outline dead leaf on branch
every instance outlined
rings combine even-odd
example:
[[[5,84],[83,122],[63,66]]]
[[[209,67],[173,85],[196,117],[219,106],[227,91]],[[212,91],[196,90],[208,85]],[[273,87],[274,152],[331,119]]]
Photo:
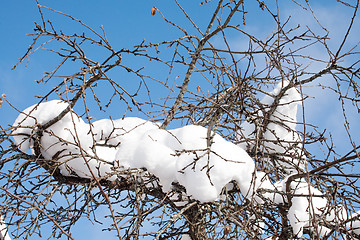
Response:
[[[153,6],[151,10],[151,15],[154,16],[156,14],[157,8]]]
[[[0,98],[0,109],[3,103],[3,97],[5,99],[6,98],[6,94],[2,94]]]

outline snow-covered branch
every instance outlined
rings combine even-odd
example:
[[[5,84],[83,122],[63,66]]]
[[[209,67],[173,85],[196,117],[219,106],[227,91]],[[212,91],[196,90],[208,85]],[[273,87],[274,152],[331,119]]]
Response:
[[[358,4],[335,1],[343,13],[337,20],[348,17],[350,21],[335,31],[329,31],[333,13],[326,8],[320,10],[309,3],[286,1],[280,4],[261,1],[226,0],[181,3],[175,0],[155,4],[143,15],[143,3],[134,15],[141,23],[136,31],[120,24],[124,22],[123,15],[116,16],[116,28],[105,34],[106,25],[98,32],[76,17],[36,2],[39,18],[33,30],[31,44],[14,68],[36,53],[50,63],[58,62],[35,83],[44,85],[45,93],[34,92],[28,99],[32,106],[23,105],[10,92],[0,96],[0,112],[12,119],[0,125],[0,216],[0,234],[8,237],[30,239],[34,236],[75,239],[75,227],[85,222],[109,231],[101,232],[121,239],[299,239],[355,239],[359,237],[359,175],[356,171],[360,166],[357,117],[359,110],[359,44],[352,28],[356,27]],[[96,8],[97,16],[96,21],[105,21]],[[135,33],[144,35],[131,43]],[[116,39],[116,45],[110,44],[110,39]],[[50,50],[43,57],[42,49]]]
[[[33,151],[38,143],[41,153],[37,158],[44,158],[57,168],[63,176],[90,179],[94,177],[104,180],[118,182],[128,178],[133,174],[145,179],[152,175],[156,177],[160,188],[178,206],[186,205],[188,200],[193,199],[203,203],[217,201],[222,198],[223,189],[231,190],[229,183],[234,181],[243,196],[256,204],[288,205],[287,216],[295,236],[302,237],[304,227],[310,227],[320,236],[324,236],[331,231],[328,227],[320,225],[313,226],[315,216],[321,216],[342,222],[348,219],[346,208],[341,208],[343,212],[338,220],[338,208],[328,209],[327,200],[321,192],[312,186],[306,176],[306,158],[302,154],[302,140],[296,130],[297,107],[301,102],[301,97],[295,88],[290,88],[284,93],[280,91],[288,85],[282,82],[260,102],[264,108],[261,114],[268,114],[269,106],[274,106],[272,99],[276,99],[281,92],[281,97],[269,116],[266,130],[258,130],[255,123],[243,122],[241,135],[248,141],[237,145],[226,140],[217,134],[213,135],[209,146],[208,131],[205,127],[190,125],[170,130],[161,129],[159,124],[137,118],[131,117],[115,120],[105,119],[86,124],[72,109],[61,118],[57,117],[70,107],[68,103],[55,100],[32,106],[24,110],[15,121],[13,135],[16,144],[22,152]],[[277,154],[279,161],[272,167],[285,169],[285,178],[277,182],[271,182],[266,173],[256,170],[254,161],[245,150],[254,148],[259,138],[250,135],[263,131],[261,138],[269,154]],[[39,143],[35,142],[39,129],[54,119],[58,120],[41,131]],[[182,186],[184,190],[179,196],[176,185]],[[148,188],[157,187],[156,182],[148,182]],[[300,173],[303,177],[293,177]]]

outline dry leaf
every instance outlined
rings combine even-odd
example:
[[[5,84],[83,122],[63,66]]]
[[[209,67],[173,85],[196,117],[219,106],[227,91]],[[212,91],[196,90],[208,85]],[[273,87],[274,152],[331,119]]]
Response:
[[[2,98],[6,99],[4,98],[6,98],[6,94],[2,94],[0,98],[0,109],[3,103],[3,99]]]
[[[197,91],[200,92],[201,90],[200,86],[197,86]]]
[[[156,14],[157,8],[156,7],[152,7],[151,11],[151,15],[154,16]]]
[[[226,225],[224,229],[224,233],[225,235],[229,234],[231,230],[231,226],[227,225]]]

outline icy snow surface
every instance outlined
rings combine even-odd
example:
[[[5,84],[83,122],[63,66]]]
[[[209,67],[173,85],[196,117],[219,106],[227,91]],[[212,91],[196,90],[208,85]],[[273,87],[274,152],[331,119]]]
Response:
[[[256,171],[254,162],[245,150],[254,146],[255,141],[249,141],[236,145],[226,140],[217,134],[209,133],[207,129],[200,126],[190,125],[171,130],[160,129],[158,124],[138,118],[132,117],[116,120],[105,119],[96,121],[91,124],[85,123],[72,109],[62,119],[43,131],[40,138],[41,154],[46,160],[57,160],[61,174],[68,176],[76,176],[84,178],[104,178],[110,180],[116,180],[121,171],[125,171],[129,169],[144,169],[158,178],[163,191],[168,193],[172,188],[174,183],[178,183],[184,187],[188,196],[201,202],[211,202],[219,199],[223,187],[233,180],[237,182],[241,192],[244,196],[255,200],[258,204],[262,204],[265,199],[276,204],[287,202],[286,194],[286,186],[288,177],[304,169],[305,161],[293,160],[300,158],[290,156],[301,154],[301,137],[295,132],[297,107],[301,99],[299,94],[295,88],[289,88],[279,100],[280,104],[270,117],[270,122],[264,135],[264,139],[271,141],[265,142],[265,146],[269,152],[288,155],[281,164],[288,171],[288,176],[281,181],[272,184],[265,173]],[[29,107],[20,114],[13,125],[15,129],[13,135],[15,142],[21,151],[34,150],[34,142],[41,126],[60,114],[69,105],[65,102],[54,100]],[[328,201],[323,197],[321,192],[310,185],[303,179],[297,179],[291,182],[291,190],[295,195],[291,200],[292,204],[288,212],[288,217],[294,233],[300,237],[303,233],[303,228],[311,226],[311,216],[324,213]],[[267,112],[275,98],[289,82],[280,83],[271,93],[261,101]],[[242,124],[243,131],[238,135],[253,138],[257,129],[255,123],[246,122]],[[348,216],[344,207],[340,212],[335,209],[328,211],[327,219],[343,219]],[[289,146],[285,142],[283,147],[273,144],[272,140],[285,141],[292,141],[295,147],[290,152],[286,152]],[[323,235],[329,232],[327,228],[317,226],[317,231]],[[353,222],[352,227],[360,227],[360,222]],[[257,189],[266,190],[259,193],[255,194]],[[213,136],[211,141],[207,140],[209,135]]]

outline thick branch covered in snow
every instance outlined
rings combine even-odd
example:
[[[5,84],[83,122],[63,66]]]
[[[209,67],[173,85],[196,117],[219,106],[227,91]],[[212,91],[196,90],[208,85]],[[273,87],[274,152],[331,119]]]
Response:
[[[2,202],[0,213],[0,237],[30,238],[34,235],[73,239],[73,228],[86,218],[119,239],[193,239],[299,239],[360,238],[359,174],[355,172],[360,166],[356,115],[359,110],[359,49],[358,38],[352,28],[357,25],[359,1],[336,1],[338,12],[347,16],[338,30],[331,21],[329,9],[312,6],[308,1],[277,4],[273,1],[205,1],[199,4],[174,1],[175,8],[158,3],[149,10],[147,17],[161,30],[154,35],[154,27],[143,33],[147,40],[121,43],[113,47],[103,27],[99,33],[79,19],[36,2],[40,20],[35,26],[31,44],[19,63],[43,48],[56,55],[48,60],[59,64],[48,70],[37,83],[46,85],[48,92],[43,93],[40,102],[22,111],[12,125],[0,124],[0,195]],[[1,112],[17,110],[10,92],[0,98]],[[94,105],[104,114],[112,115],[109,119],[94,119]],[[124,116],[133,111],[159,121]],[[119,108],[124,114],[122,119],[114,119],[113,115]],[[191,18],[194,12],[205,11],[206,17]],[[343,133],[339,127],[339,117],[343,120]],[[326,110],[326,120],[318,118]],[[48,19],[54,13],[60,18]]]
[[[320,191],[311,186],[306,179],[289,177],[305,171],[305,158],[301,155],[302,147],[301,138],[296,131],[297,106],[301,103],[301,97],[295,88],[288,86],[289,82],[281,83],[261,101],[264,110],[258,114],[267,115],[266,124],[247,122],[242,124],[243,130],[240,134],[248,140],[236,145],[215,134],[209,139],[208,129],[200,126],[190,125],[171,130],[160,129],[159,124],[133,117],[116,120],[104,119],[87,124],[72,110],[45,130],[42,127],[55,118],[68,107],[67,103],[55,100],[32,106],[23,111],[15,121],[13,135],[18,148],[25,153],[29,148],[34,154],[39,154],[58,168],[63,176],[72,176],[89,179],[96,178],[117,181],[132,173],[139,174],[137,170],[142,169],[158,178],[159,184],[164,193],[170,192],[180,185],[185,189],[182,194],[201,202],[211,202],[220,199],[223,189],[228,183],[235,181],[243,196],[257,204],[266,203],[288,205],[287,217],[295,235],[302,236],[304,227],[308,227],[323,237],[331,231],[327,226],[313,226],[313,216],[322,216],[330,221],[346,221],[347,217],[346,209],[341,207],[340,219],[337,208],[328,209],[327,201]],[[282,181],[272,183],[264,172],[256,171],[254,161],[245,150],[250,150],[256,146],[260,134],[264,143],[263,147],[270,153],[279,155],[280,161],[274,167],[282,167],[288,175]],[[359,225],[358,221],[352,221],[350,227],[354,228]],[[181,201],[178,206],[187,203]]]
[[[75,176],[85,178],[97,177],[115,180],[120,171],[144,168],[159,178],[163,191],[168,192],[171,188],[172,183],[178,183],[185,187],[187,194],[202,202],[208,202],[216,200],[219,196],[222,189],[226,184],[233,180],[237,181],[243,194],[248,196],[254,172],[254,162],[243,149],[225,140],[217,134],[213,137],[211,145],[207,147],[207,128],[192,125],[168,131],[160,129],[158,125],[138,118],[126,118],[113,121],[108,119],[96,121],[91,125],[87,124],[73,112],[69,112],[66,116],[44,131],[40,139],[41,153],[44,158],[50,161],[58,161],[60,171],[65,176]],[[66,103],[58,101],[50,101],[27,109],[19,116],[14,125],[18,128],[14,133],[15,141],[21,150],[34,149],[35,137],[39,127],[52,119],[58,112],[67,107]]]

